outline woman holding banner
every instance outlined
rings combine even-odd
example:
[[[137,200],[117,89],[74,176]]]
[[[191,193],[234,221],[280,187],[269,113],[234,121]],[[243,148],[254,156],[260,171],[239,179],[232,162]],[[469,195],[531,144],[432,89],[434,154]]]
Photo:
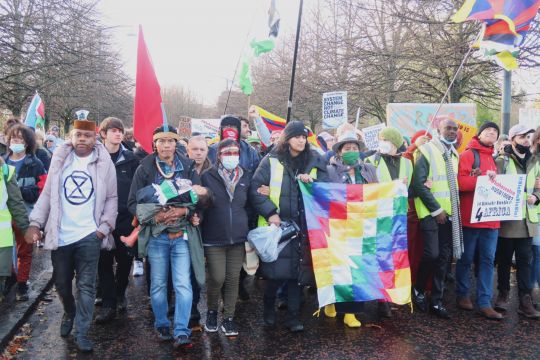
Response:
[[[350,184],[358,184],[377,183],[378,181],[376,173],[376,169],[373,165],[365,163],[359,158],[360,144],[355,132],[345,132],[338,137],[338,141],[332,148],[336,155],[330,160],[330,164],[327,167],[330,182]],[[357,302],[348,302],[344,303],[338,303],[325,306],[324,312],[327,317],[336,317],[337,313],[344,313],[344,324],[352,328],[360,327],[361,323],[356,318],[354,314],[363,311],[363,303]]]
[[[306,228],[303,204],[298,180],[305,182],[322,181],[327,181],[326,165],[324,161],[316,151],[310,149],[310,145],[307,141],[308,131],[301,121],[292,121],[287,124],[279,141],[276,145],[276,149],[263,159],[255,173],[251,184],[250,197],[255,210],[261,215],[258,226],[265,226],[269,223],[279,226],[284,222],[295,222],[301,229],[298,236],[290,241],[280,253],[276,261],[269,263],[262,263],[259,268],[262,275],[267,280],[264,298],[264,321],[267,326],[274,326],[276,321],[275,303],[277,288],[284,282],[287,287],[287,315],[286,326],[293,332],[303,331],[303,326],[299,319],[302,285],[314,285],[314,278],[311,262],[311,256]],[[262,186],[269,186],[271,195],[267,196],[257,190]]]

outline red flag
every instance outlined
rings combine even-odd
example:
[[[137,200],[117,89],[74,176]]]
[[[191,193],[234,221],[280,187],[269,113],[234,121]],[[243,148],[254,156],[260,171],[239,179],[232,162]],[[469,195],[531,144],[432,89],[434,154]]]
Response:
[[[134,118],[133,122],[134,128],[134,137],[144,150],[151,154],[152,151],[152,131],[163,124],[162,108],[161,107],[162,100],[159,85],[147,47],[145,43],[142,30],[142,26],[139,27],[138,48],[135,97],[134,106]]]

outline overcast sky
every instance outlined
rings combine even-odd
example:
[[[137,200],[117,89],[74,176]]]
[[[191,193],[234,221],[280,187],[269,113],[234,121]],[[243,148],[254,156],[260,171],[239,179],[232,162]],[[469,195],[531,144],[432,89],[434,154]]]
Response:
[[[207,105],[215,103],[219,94],[226,87],[227,79],[231,80],[239,57],[249,34],[249,39],[256,37],[261,38],[267,35],[267,12],[271,0],[102,0],[99,7],[105,17],[106,24],[120,27],[113,30],[115,40],[126,64],[126,70],[134,80],[136,65],[137,35],[138,24],[142,25],[147,45],[161,86],[178,85],[188,88],[200,96]],[[278,0],[278,6],[281,17],[282,31],[295,31],[299,0]]]
[[[267,11],[271,0],[101,0],[99,7],[105,17],[105,23],[119,28],[111,30],[124,60],[127,73],[135,80],[137,40],[137,30],[140,23],[143,27],[146,42],[152,58],[159,82],[162,86],[179,85],[191,90],[206,104],[214,104],[219,94],[226,88],[227,80],[231,80],[239,57],[245,46],[247,38],[263,38],[267,33]],[[295,32],[299,0],[276,0],[281,17],[281,32]],[[524,88],[527,93],[539,93],[537,82],[538,73],[515,71],[513,78],[514,85]],[[305,13],[312,2],[308,0],[303,2]]]

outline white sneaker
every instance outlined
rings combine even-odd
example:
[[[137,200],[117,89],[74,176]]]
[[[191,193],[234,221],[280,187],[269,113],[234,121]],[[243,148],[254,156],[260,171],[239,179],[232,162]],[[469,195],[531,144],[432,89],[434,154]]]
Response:
[[[135,260],[134,263],[133,276],[141,276],[145,273],[144,272],[143,262],[139,260]]]

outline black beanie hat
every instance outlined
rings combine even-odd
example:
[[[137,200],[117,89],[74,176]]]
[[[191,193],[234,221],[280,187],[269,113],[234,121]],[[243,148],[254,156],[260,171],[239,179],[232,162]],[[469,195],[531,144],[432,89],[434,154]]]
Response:
[[[308,135],[308,129],[307,129],[302,121],[290,121],[286,126],[283,132],[284,141],[288,141],[290,138],[298,136],[303,135],[307,137]]]
[[[232,127],[236,128],[238,132],[238,136],[240,137],[241,131],[241,122],[239,118],[235,116],[230,115],[226,115],[226,116],[222,118],[220,125],[220,138],[223,139],[223,135],[222,132],[223,128],[228,127]]]
[[[498,125],[496,123],[488,121],[488,122],[483,123],[479,128],[477,134],[478,137],[482,132],[483,131],[488,128],[494,128],[497,132],[497,138],[498,138],[500,134],[500,130]]]

